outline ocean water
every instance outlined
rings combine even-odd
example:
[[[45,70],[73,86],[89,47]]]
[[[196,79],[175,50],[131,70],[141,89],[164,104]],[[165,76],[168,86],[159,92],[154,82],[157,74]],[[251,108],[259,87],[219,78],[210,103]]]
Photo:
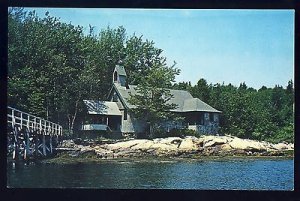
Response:
[[[31,163],[29,164],[8,162],[7,167],[7,187],[12,188],[84,188],[107,189],[187,189],[210,190],[292,190],[294,187],[294,160],[290,159],[233,159],[211,160],[190,160],[134,160],[90,162],[66,164]]]

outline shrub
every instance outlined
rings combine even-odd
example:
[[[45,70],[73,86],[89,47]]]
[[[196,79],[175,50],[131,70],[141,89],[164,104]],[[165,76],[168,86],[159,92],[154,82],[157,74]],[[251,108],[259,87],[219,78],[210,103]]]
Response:
[[[271,136],[265,140],[272,142],[273,143],[286,142],[290,143],[294,143],[294,128],[293,124],[290,124],[278,130],[274,136]]]
[[[62,131],[63,135],[62,135],[64,140],[66,140],[70,139],[75,138],[75,134],[73,132],[73,134],[68,131],[70,130],[66,129],[63,129]]]
[[[189,129],[184,129],[183,132],[184,136],[191,136],[200,137],[200,134],[197,132],[193,130]]]

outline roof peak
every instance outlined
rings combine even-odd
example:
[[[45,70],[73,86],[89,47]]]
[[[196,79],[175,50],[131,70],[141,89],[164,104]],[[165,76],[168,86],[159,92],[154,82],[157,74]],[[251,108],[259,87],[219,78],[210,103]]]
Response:
[[[117,64],[115,67],[115,71],[120,75],[127,76],[126,74],[125,67],[121,65]]]

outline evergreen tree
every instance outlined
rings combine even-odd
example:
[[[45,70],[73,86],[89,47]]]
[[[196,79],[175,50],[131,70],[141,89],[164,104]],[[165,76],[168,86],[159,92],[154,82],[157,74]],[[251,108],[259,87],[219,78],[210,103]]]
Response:
[[[210,94],[209,86],[208,85],[206,80],[202,78],[197,82],[197,86],[196,84],[192,89],[191,92],[194,97],[198,98],[203,101],[205,102],[209,102]]]

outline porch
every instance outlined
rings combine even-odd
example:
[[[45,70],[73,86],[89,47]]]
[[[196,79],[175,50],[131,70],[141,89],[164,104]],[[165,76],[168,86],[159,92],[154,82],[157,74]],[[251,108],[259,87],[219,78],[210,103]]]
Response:
[[[84,100],[85,105],[87,106],[88,112],[88,113],[85,118],[84,123],[82,123],[82,128],[80,128],[84,131],[104,131],[117,132],[121,132],[121,125],[122,115],[116,103],[115,102],[101,101]]]
[[[121,116],[109,116],[94,114],[92,115],[87,115],[85,122],[82,125],[82,130],[89,131],[93,130],[97,131],[101,131],[120,132],[121,130]]]
[[[194,111],[196,112],[188,112],[183,115],[185,118],[185,125],[186,123],[188,129],[196,131],[197,133],[204,134],[211,134],[213,135],[218,134],[219,126],[219,115],[218,113],[206,112]]]

